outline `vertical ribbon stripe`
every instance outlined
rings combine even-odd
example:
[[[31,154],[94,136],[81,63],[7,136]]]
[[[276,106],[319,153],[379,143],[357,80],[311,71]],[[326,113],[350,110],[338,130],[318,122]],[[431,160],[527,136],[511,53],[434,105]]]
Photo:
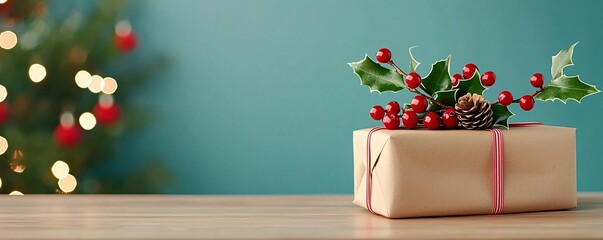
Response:
[[[503,166],[504,153],[503,144],[503,135],[501,130],[497,129],[492,129],[488,130],[492,133],[492,155],[493,189],[493,201],[491,214],[499,214],[503,212],[504,202],[504,182],[503,175],[504,177]]]
[[[382,127],[376,127],[372,129],[371,129],[367,137],[367,148],[366,153],[367,151],[366,174],[366,179],[365,177],[366,185],[366,200],[365,200],[368,211],[372,213],[375,213],[372,208],[372,204],[371,206],[372,200],[371,201],[372,193],[372,181],[371,148],[371,138],[373,133],[384,129],[386,129]]]

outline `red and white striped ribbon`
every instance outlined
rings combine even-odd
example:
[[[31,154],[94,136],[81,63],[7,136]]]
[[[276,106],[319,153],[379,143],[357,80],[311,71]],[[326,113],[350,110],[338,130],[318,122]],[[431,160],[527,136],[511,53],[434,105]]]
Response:
[[[502,131],[498,129],[492,129],[488,130],[492,133],[492,151],[493,191],[493,201],[491,214],[499,214],[503,212],[504,202],[504,180],[503,178],[504,174],[503,170],[504,148],[503,149],[504,143]]]

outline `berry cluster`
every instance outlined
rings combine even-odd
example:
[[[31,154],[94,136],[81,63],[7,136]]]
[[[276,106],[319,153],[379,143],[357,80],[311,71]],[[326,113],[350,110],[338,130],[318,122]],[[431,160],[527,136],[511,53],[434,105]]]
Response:
[[[411,129],[416,127],[419,123],[420,120],[425,127],[433,130],[438,129],[442,125],[446,128],[450,129],[458,127],[458,119],[455,110],[451,108],[444,111],[441,115],[436,112],[430,112],[426,113],[427,105],[427,101],[425,97],[418,94],[411,102],[410,108],[401,110],[399,103],[395,101],[388,103],[385,108],[378,105],[374,106],[370,111],[370,116],[375,120],[381,120],[384,126],[388,129],[396,129],[400,127],[400,117],[402,120],[402,124],[404,128]]]
[[[395,129],[399,128],[401,122],[404,128],[410,129],[414,128],[420,123],[429,129],[434,130],[443,127],[447,129],[453,129],[458,127],[459,121],[455,109],[441,104],[430,97],[420,93],[416,88],[421,88],[421,76],[414,71],[404,75],[391,60],[392,55],[390,50],[386,48],[382,48],[376,54],[376,59],[381,63],[387,63],[395,67],[405,78],[405,82],[410,91],[418,94],[411,101],[410,106],[406,106],[402,110],[398,102],[394,101],[388,103],[385,108],[378,105],[374,106],[370,111],[370,116],[375,120],[380,120],[387,129]],[[535,93],[523,96],[519,99],[513,99],[512,94],[508,91],[502,91],[498,97],[498,101],[490,104],[499,104],[507,106],[513,103],[518,103],[523,110],[528,111],[534,107],[534,100],[533,96],[543,90],[544,79],[542,73],[535,73],[530,79],[531,86],[539,89]],[[478,68],[475,64],[469,63],[464,66],[462,70],[462,74],[454,74],[451,78],[451,85],[454,87],[458,86],[459,82],[470,79],[474,76]],[[494,85],[496,81],[496,74],[491,71],[486,71],[481,76],[480,80],[482,85],[486,87]],[[437,111],[427,112],[428,104],[429,101],[446,109]]]

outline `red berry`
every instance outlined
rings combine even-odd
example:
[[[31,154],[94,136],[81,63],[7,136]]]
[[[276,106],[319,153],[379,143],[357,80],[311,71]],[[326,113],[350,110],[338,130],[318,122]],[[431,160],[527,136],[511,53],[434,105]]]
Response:
[[[441,123],[441,120],[437,113],[433,112],[430,112],[426,114],[423,120],[423,124],[429,129],[431,130],[435,130],[439,128]]]
[[[426,111],[428,104],[427,100],[424,96],[420,95],[416,95],[411,101],[411,106],[413,110],[417,113],[422,113]]]
[[[385,111],[381,106],[377,105],[372,108],[371,107],[370,114],[371,118],[372,118],[375,120],[382,120],[384,116],[385,112]]]
[[[511,104],[513,100],[513,98],[512,94],[508,91],[504,90],[506,91],[502,91],[498,96],[498,99],[499,103],[505,106],[507,106]]]
[[[543,86],[544,80],[543,75],[540,73],[536,73],[530,78],[530,82],[533,87],[537,88],[541,88]]]
[[[396,129],[399,127],[400,121],[399,117],[395,114],[387,114],[382,120],[383,123],[386,128],[392,130]]]
[[[477,69],[477,66],[475,64],[469,63],[470,64],[466,64],[464,68],[462,69],[462,73],[465,79],[469,79],[472,78],[475,73]]]
[[[413,89],[419,87],[421,83],[421,77],[415,72],[411,72],[406,76],[405,80],[408,87]]]
[[[418,118],[417,114],[414,111],[410,110],[406,110],[402,116],[402,122],[405,128],[410,129],[414,128],[418,123]]]
[[[442,116],[442,122],[445,127],[451,129],[456,128],[458,125],[458,120],[457,115],[454,109],[452,108],[446,109]]]
[[[457,73],[458,74],[454,74],[452,77],[451,82],[452,86],[454,86],[458,85],[458,82],[463,78],[462,75]]]
[[[532,96],[530,95],[524,95],[524,96],[520,98],[519,103],[520,107],[524,110],[527,111],[531,110],[534,106],[535,102]]]
[[[381,48],[376,54],[376,59],[381,63],[386,63],[390,61],[391,59],[391,52],[390,50],[386,48]]]
[[[385,110],[389,116],[389,114],[395,114],[397,115],[400,111],[400,105],[395,101],[391,101],[386,105]]]
[[[481,77],[481,82],[483,86],[490,86],[494,85],[496,78],[496,77],[495,73],[491,71],[486,71]]]

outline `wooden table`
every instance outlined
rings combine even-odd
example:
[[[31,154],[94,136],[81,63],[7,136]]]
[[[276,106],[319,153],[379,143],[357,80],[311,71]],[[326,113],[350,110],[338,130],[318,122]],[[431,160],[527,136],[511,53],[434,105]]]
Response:
[[[13,239],[192,239],[196,238],[293,239],[318,238],[322,239],[377,238],[448,239],[487,238],[491,239],[518,238],[567,239],[603,238],[603,193],[585,193],[579,195],[579,207],[574,210],[502,215],[492,215],[391,220],[373,215],[351,203],[352,197],[348,195],[338,196],[184,196],[162,195],[44,195],[2,196],[0,214],[0,238]]]

